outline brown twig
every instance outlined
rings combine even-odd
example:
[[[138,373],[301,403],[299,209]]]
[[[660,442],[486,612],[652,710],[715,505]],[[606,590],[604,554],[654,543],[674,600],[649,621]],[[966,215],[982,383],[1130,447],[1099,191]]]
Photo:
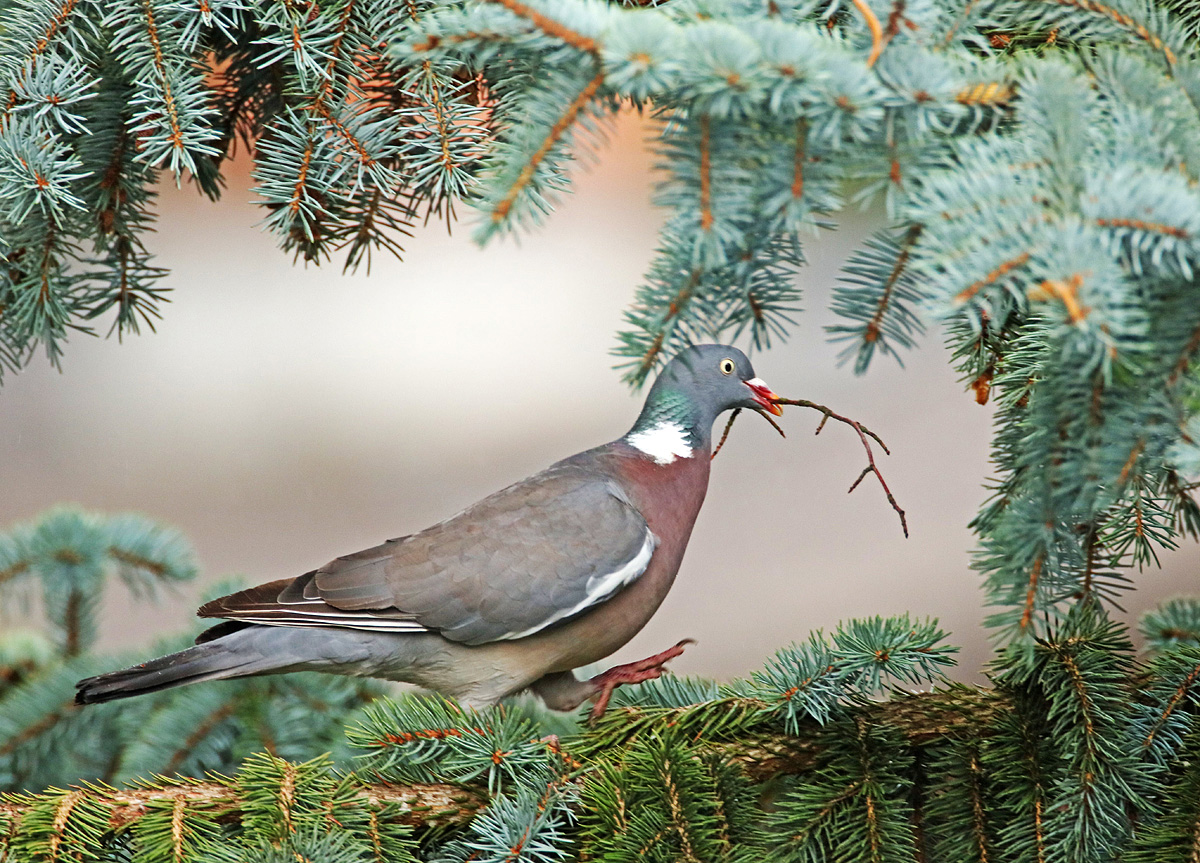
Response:
[[[731,415],[716,446],[709,460],[714,459],[726,442],[734,422],[743,409],[741,408],[735,408]],[[765,418],[782,437],[786,438],[785,432],[772,418],[765,410],[758,408],[752,409]]]
[[[726,442],[734,422],[743,409],[741,408],[735,408],[732,412],[726,424],[722,434],[710,458],[714,460]]]
[[[883,31],[877,16],[864,0],[850,0],[863,17],[872,37],[872,46],[866,62],[867,67],[873,66],[884,48],[885,43]]]
[[[765,409],[757,408],[753,409],[760,415],[778,432],[780,436],[786,439],[786,434],[776,421],[772,417]]]
[[[868,437],[874,440],[881,446],[885,453],[890,455],[890,451],[880,437],[855,420],[836,413],[826,406],[808,400],[777,397],[774,402],[781,405],[791,405],[810,408],[820,411],[823,416],[814,433],[819,434],[827,421],[831,418],[852,427],[859,436],[867,455],[868,464],[851,486],[848,492],[853,492],[868,473],[874,473],[880,484],[891,507],[898,514],[905,538],[909,536],[905,512],[898,504],[876,463]]]

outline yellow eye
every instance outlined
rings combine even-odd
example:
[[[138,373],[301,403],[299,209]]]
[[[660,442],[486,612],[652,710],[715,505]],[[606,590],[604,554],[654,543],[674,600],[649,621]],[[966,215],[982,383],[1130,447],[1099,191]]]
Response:
[[[723,358],[719,364],[719,368],[722,374],[729,375],[733,373],[736,367],[734,361],[728,358]]]

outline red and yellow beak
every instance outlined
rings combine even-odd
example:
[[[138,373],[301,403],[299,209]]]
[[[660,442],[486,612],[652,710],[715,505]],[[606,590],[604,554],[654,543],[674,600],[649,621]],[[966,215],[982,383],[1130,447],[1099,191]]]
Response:
[[[778,397],[761,379],[755,378],[743,382],[752,390],[753,400],[764,409],[775,416],[781,416],[783,412],[781,407],[775,401]]]

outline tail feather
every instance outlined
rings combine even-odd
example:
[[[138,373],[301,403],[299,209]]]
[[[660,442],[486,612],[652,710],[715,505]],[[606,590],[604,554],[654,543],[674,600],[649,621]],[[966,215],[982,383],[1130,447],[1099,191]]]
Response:
[[[84,679],[76,684],[75,703],[82,704],[98,703],[150,693],[173,687],[204,681],[225,679],[253,674],[260,674],[270,670],[270,664],[260,654],[231,649],[218,639],[128,668]]]

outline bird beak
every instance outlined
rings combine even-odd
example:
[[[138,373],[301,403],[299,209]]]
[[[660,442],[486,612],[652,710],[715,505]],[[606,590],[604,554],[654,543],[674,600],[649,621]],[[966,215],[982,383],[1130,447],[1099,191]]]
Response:
[[[778,397],[760,378],[755,378],[743,382],[752,390],[753,400],[765,410],[776,416],[781,416],[783,412],[781,407],[775,401]]]

